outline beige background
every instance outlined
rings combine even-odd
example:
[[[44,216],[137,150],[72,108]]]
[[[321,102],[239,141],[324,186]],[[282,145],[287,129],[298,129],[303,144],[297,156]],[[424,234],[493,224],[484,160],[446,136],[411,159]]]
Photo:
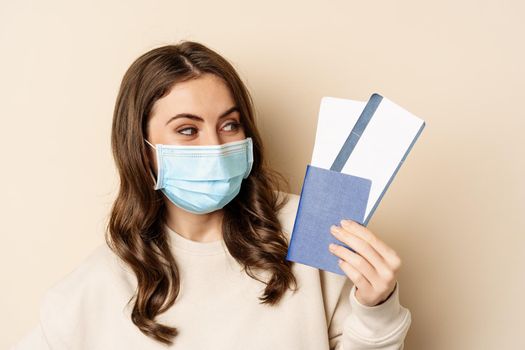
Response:
[[[88,1],[74,4],[70,1],[2,1],[0,7],[0,30],[1,162],[1,231],[0,348],[6,348],[37,322],[39,299],[47,288],[68,273],[103,240],[103,230],[118,183],[110,152],[110,129],[113,106],[121,76],[136,57],[151,48],[185,39],[201,41],[226,56],[237,68],[254,97],[260,127],[273,165],[289,177],[294,193],[298,193],[313,148],[318,109],[322,95],[364,100],[377,91],[427,121],[426,127],[368,226],[399,253],[404,263],[399,275],[401,303],[412,311],[413,323],[406,340],[406,349],[524,349],[525,241],[524,130],[525,60],[525,10],[524,1],[261,1],[212,1],[190,5],[188,1]]]

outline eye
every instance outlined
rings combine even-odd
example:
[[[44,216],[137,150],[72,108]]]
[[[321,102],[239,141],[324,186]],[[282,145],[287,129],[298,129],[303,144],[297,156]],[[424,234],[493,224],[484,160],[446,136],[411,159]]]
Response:
[[[197,129],[192,127],[188,127],[188,128],[181,129],[178,131],[177,132],[183,135],[190,136],[195,135],[192,133],[185,133],[182,131],[191,130],[197,130]]]
[[[238,129],[240,125],[240,123],[236,122],[230,122],[232,123],[228,123],[227,122],[226,127],[231,126],[235,129],[232,130],[226,130],[229,131],[233,131]]]

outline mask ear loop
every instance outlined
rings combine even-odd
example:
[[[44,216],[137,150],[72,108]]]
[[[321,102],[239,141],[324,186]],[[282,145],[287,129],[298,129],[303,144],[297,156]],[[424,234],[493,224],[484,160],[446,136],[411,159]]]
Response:
[[[146,139],[143,140],[146,142],[152,147],[156,150],[156,147],[152,144]]]
[[[158,182],[153,173],[150,167],[149,170],[150,175],[154,182],[154,186],[153,188],[154,190],[158,190]],[[148,143],[153,149],[157,150],[157,147],[152,144],[146,139],[143,140]],[[156,153],[157,161],[158,163],[159,161],[157,152],[154,153]],[[159,163],[157,164],[161,165]]]

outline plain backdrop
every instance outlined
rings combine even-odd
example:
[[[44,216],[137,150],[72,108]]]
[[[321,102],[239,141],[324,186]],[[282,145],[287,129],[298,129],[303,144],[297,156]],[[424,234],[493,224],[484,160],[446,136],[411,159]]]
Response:
[[[103,230],[119,183],[110,150],[110,128],[115,98],[123,74],[135,58],[152,48],[186,39],[200,41],[226,57],[234,65],[254,97],[258,122],[272,165],[288,177],[294,193],[298,194],[311,156],[320,101],[324,95],[365,101],[374,91],[382,94],[426,121],[427,126],[390,187],[368,227],[399,253],[404,263],[398,276],[401,303],[412,311],[413,322],[406,339],[406,349],[524,349],[525,277],[525,184],[525,116],[523,105],[525,94],[525,2],[517,0],[375,1],[94,1],[2,1],[0,7],[1,185],[0,220],[0,271],[2,278],[0,293],[0,349],[12,344],[36,324],[40,299],[44,291],[78,265],[103,239]]]

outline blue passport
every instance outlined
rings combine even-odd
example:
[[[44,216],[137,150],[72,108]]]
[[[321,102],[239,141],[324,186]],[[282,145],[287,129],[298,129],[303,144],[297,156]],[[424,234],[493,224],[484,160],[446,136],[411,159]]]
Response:
[[[320,168],[309,164],[307,166],[295,221],[286,259],[339,274],[344,275],[337,262],[339,258],[335,255],[329,252],[328,247],[331,242],[352,249],[334,237],[329,231],[332,224],[339,225],[341,219],[348,219],[358,222],[363,223],[371,185],[371,180],[332,170]]]

